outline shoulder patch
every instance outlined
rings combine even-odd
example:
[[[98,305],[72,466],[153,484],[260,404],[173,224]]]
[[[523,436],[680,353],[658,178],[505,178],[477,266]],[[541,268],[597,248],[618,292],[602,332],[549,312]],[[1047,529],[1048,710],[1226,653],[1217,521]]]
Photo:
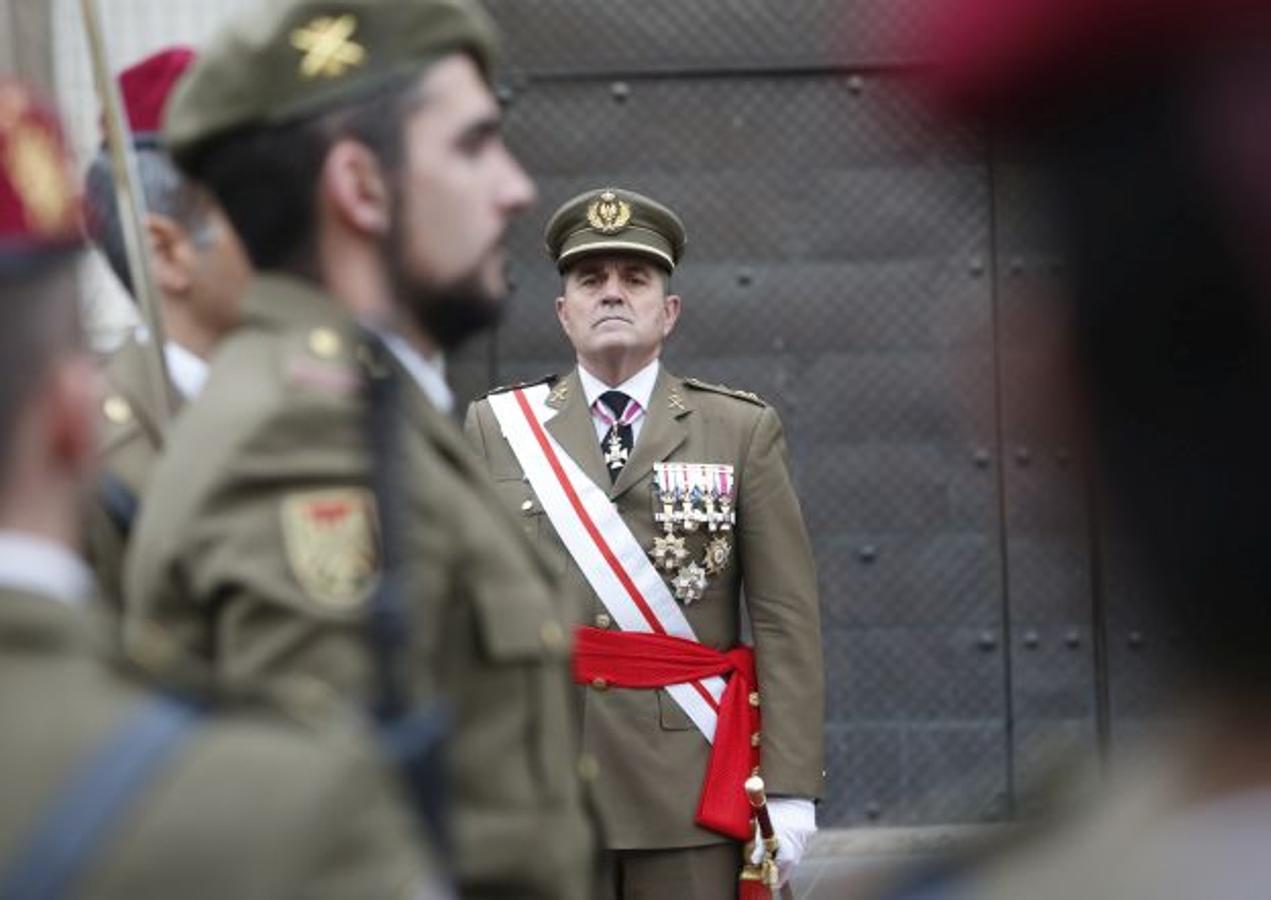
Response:
[[[526,381],[513,383],[491,389],[482,394],[478,399],[483,399],[490,396],[541,384],[554,384],[559,378],[558,374],[553,373],[537,379]]]
[[[369,490],[359,488],[295,492],[282,501],[281,522],[287,557],[294,576],[308,595],[321,605],[333,610],[350,610],[360,607],[369,596],[379,572],[379,548],[377,514],[374,497]]]
[[[683,378],[685,385],[690,388],[724,395],[747,401],[760,406],[768,406],[766,402],[755,393],[748,391],[736,389],[725,386],[708,383],[695,378]]]

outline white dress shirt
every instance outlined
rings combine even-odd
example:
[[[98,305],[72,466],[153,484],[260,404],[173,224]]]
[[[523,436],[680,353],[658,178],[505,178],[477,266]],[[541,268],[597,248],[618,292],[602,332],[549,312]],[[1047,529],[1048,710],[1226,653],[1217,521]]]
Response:
[[[47,597],[74,605],[85,603],[94,595],[94,581],[92,572],[84,562],[67,547],[48,539],[17,531],[0,531],[0,587],[12,589]]]
[[[194,399],[199,394],[207,380],[209,368],[205,361],[184,347],[173,341],[168,341],[165,345],[165,357],[169,378],[182,398],[187,402]]]
[[[595,402],[604,393],[611,390],[618,390],[635,400],[640,408],[640,412],[632,422],[632,435],[633,445],[637,441],[651,401],[651,396],[655,386],[660,366],[659,359],[654,360],[619,386],[609,386],[590,373],[583,365],[579,364],[579,376],[596,431],[598,441],[603,440],[611,426],[595,414]]]
[[[450,414],[454,407],[454,396],[446,380],[444,358],[440,353],[434,360],[427,359],[401,337],[390,332],[376,330],[378,335],[385,345],[398,361],[409,373],[431,403],[444,414]]]

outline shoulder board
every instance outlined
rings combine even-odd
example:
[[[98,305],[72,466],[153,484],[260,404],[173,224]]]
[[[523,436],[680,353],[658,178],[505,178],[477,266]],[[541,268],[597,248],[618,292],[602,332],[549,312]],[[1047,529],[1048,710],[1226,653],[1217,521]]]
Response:
[[[559,378],[558,374],[553,373],[537,379],[500,386],[487,391],[477,399],[483,399],[490,396],[541,384],[554,384]]]
[[[700,390],[737,398],[761,406],[768,406],[756,393],[748,391],[735,389],[722,385],[711,384],[694,378],[686,378],[682,380],[686,386],[693,389]]]

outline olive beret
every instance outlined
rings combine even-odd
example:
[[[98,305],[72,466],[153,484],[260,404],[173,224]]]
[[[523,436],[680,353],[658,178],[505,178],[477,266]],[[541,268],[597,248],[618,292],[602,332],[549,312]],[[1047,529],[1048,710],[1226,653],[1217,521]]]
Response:
[[[608,188],[583,193],[567,201],[553,215],[546,226],[545,240],[548,253],[561,272],[585,256],[606,253],[630,253],[647,257],[672,272],[682,256],[687,240],[684,226],[678,215],[664,205],[635,192],[617,188]]]
[[[488,79],[495,51],[496,35],[492,22],[473,0],[263,0],[232,20],[203,50],[176,90],[166,110],[164,137],[169,151],[179,162],[190,157],[209,141],[242,128],[285,124],[353,103],[382,87],[421,71],[430,62],[452,52],[469,52]]]

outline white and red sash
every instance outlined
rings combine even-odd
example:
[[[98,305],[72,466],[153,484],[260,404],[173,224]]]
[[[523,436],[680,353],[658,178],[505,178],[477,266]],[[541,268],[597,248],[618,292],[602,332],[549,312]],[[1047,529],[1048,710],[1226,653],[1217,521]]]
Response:
[[[566,548],[619,628],[625,631],[665,635],[697,642],[696,635],[671,591],[607,495],[543,427],[557,412],[546,405],[550,386],[543,384],[490,395],[489,402],[503,433],[544,510]],[[720,705],[727,683],[718,675],[665,687],[669,695],[681,707],[708,742],[714,742]]]

